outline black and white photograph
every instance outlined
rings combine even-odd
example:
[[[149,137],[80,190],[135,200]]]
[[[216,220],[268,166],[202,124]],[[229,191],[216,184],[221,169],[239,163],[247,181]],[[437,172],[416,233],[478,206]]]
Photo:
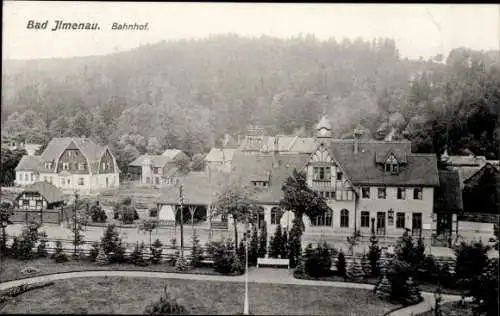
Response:
[[[449,316],[495,316],[499,314],[500,125],[500,4],[134,2],[62,1],[3,1],[2,48],[0,202],[0,314],[216,315]]]

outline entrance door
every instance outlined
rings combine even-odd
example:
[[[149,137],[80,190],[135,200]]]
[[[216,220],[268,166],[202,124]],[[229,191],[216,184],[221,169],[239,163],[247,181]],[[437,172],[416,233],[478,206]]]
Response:
[[[422,213],[413,213],[412,216],[412,234],[415,235],[421,236],[422,230]]]
[[[441,214],[443,213],[438,213],[437,216],[437,224],[436,231],[438,236],[450,236],[452,231],[452,214],[447,213]]]
[[[385,212],[377,212],[377,221],[376,230],[377,234],[381,235],[385,235],[386,231],[386,216]]]

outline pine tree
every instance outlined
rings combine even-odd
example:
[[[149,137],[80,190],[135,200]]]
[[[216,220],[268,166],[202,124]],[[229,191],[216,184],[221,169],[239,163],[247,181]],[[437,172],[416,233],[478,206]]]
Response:
[[[336,264],[337,270],[338,275],[344,277],[346,276],[346,260],[343,251],[340,251],[338,255],[338,259]]]
[[[347,272],[347,277],[351,280],[358,281],[362,279],[364,275],[364,273],[361,265],[357,258],[353,257],[352,261]]]
[[[185,271],[189,269],[189,265],[188,265],[187,261],[183,255],[179,255],[178,259],[176,260],[175,267],[177,271]]]
[[[375,289],[375,294],[380,298],[387,301],[390,299],[392,291],[391,283],[390,282],[386,275],[384,274],[382,278],[377,284],[374,289]]]
[[[278,258],[281,256],[282,252],[282,234],[281,225],[277,225],[276,228],[276,230],[270,246],[272,250],[273,257]]]
[[[107,256],[103,247],[100,247],[99,252],[96,258],[96,260],[95,262],[99,265],[105,265],[109,264],[109,261],[108,256]]]
[[[258,233],[256,228],[255,226],[253,227],[252,236],[250,242],[249,255],[248,262],[249,260],[249,265],[253,266],[257,264],[258,252],[259,244]]]
[[[176,238],[172,238],[170,241],[171,245],[171,249],[174,249],[174,253],[172,257],[171,257],[169,261],[171,266],[175,266],[178,258],[179,258],[180,254],[179,248],[177,246],[177,242]]]
[[[372,276],[372,267],[370,262],[365,254],[364,253],[361,259],[361,265],[363,269],[366,278],[367,277]]]
[[[290,267],[294,268],[295,267],[300,263],[300,260],[302,249],[301,237],[302,233],[300,223],[299,223],[294,220],[294,223],[290,231],[289,242],[289,251]]]
[[[193,267],[197,267],[203,259],[203,250],[200,243],[196,230],[193,231],[192,240],[192,255],[191,264]]]
[[[283,232],[282,239],[281,254],[281,258],[287,259],[289,258],[289,254],[288,235],[286,229]]]
[[[268,257],[271,258],[276,258],[276,255],[273,248],[274,242],[274,238],[272,235],[270,238],[268,250]]]
[[[381,251],[380,247],[378,245],[378,240],[375,234],[371,234],[373,235],[370,238],[370,243],[368,255],[368,259],[370,263],[371,267],[371,271],[372,275],[377,276],[380,274],[380,271],[378,263],[379,259],[380,259]]]
[[[415,304],[421,301],[422,297],[420,291],[418,287],[414,282],[412,277],[409,277],[406,282],[405,289],[406,287],[406,292],[407,296],[404,300],[405,304],[410,305]]]
[[[66,255],[63,250],[61,241],[57,241],[56,243],[56,247],[55,252],[52,256],[52,259],[54,259],[56,263],[60,263],[68,261],[68,259]]]
[[[151,252],[152,250],[152,256],[151,260],[153,264],[158,264],[161,262],[162,254],[162,247],[163,245],[159,239],[157,238],[152,245]]]
[[[258,256],[259,258],[263,258],[266,256],[267,252],[267,233],[265,225],[263,225],[261,229],[259,239]]]

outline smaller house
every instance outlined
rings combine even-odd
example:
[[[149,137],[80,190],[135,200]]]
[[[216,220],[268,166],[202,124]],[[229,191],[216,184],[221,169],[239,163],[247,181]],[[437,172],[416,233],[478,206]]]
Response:
[[[15,184],[23,186],[25,185],[32,184],[40,180],[39,167],[42,163],[42,158],[39,156],[28,155],[24,155],[18,164],[15,169],[16,173],[16,177]]]
[[[19,208],[27,210],[31,210],[54,209],[64,204],[64,196],[62,191],[54,185],[48,182],[44,181],[40,181],[29,185],[25,187],[21,193],[17,196],[15,200]]]
[[[231,172],[231,163],[233,158],[234,152],[237,150],[234,148],[212,148],[205,158],[206,164],[206,169],[210,168],[212,170],[216,170],[222,172]]]
[[[179,167],[190,162],[190,158],[183,152],[176,149],[168,149],[161,155],[142,155],[129,164],[132,167],[138,168],[140,176],[138,181],[142,184],[161,185],[168,185],[175,181],[175,178],[179,171]]]

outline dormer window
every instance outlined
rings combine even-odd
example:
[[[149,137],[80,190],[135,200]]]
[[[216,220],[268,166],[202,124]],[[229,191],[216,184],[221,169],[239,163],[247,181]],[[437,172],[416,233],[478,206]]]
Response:
[[[269,184],[268,181],[252,181],[252,184],[256,187],[260,187],[267,188]]]
[[[329,167],[313,167],[313,180],[316,181],[331,181],[331,168]]]
[[[389,157],[387,159],[385,163],[385,172],[388,173],[397,174],[399,171],[399,163],[395,157],[393,153],[391,153]]]

